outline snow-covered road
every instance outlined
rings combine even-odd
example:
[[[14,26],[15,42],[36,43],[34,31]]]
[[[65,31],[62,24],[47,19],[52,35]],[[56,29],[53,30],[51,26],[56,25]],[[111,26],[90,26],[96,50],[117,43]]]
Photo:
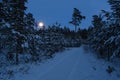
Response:
[[[83,50],[83,47],[79,47],[81,48],[75,48],[68,50],[65,51],[61,53],[58,53],[53,59],[49,59],[48,61],[41,63],[38,65],[32,64],[30,65],[30,69],[27,74],[16,74],[15,79],[16,80],[120,80],[120,78],[117,78],[116,74],[118,73],[114,72],[112,74],[108,74],[106,71],[106,69],[108,65],[108,63],[107,63],[102,60],[98,60],[92,55],[88,53]]]

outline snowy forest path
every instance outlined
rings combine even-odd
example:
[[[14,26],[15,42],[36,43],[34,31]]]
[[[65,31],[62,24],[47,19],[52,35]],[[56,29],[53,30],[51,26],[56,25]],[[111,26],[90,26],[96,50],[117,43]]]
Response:
[[[79,47],[81,48],[74,48],[70,50],[64,51],[63,53],[59,53],[52,59],[50,59],[46,62],[42,63],[39,65],[31,65],[31,67],[28,73],[29,74],[22,75],[18,75],[15,80],[119,80],[113,76],[109,75],[106,71],[106,67],[109,66],[103,61],[102,63],[101,61],[96,59],[93,55],[89,54],[89,52],[84,51],[83,47]]]

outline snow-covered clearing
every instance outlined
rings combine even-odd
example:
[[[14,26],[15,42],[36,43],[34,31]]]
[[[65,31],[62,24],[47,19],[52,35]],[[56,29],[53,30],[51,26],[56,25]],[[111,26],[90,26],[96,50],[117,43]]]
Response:
[[[102,60],[97,59],[92,55],[90,53],[83,50],[83,47],[79,47],[81,48],[73,48],[69,50],[67,50],[61,53],[56,54],[54,58],[52,59],[50,59],[39,64],[29,64],[30,68],[27,73],[23,74],[24,73],[19,73],[15,74],[14,79],[17,80],[120,80],[120,73],[119,75],[118,71],[115,71],[110,74],[107,71],[106,73],[107,66],[108,68],[109,63]]]

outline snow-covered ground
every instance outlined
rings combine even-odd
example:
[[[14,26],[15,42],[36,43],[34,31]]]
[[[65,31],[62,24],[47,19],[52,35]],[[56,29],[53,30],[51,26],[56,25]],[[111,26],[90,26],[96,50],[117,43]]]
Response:
[[[103,60],[98,59],[94,56],[90,54],[90,53],[83,50],[83,47],[79,47],[81,48],[73,48],[65,51],[61,53],[57,53],[54,58],[50,59],[46,60],[48,61],[42,61],[44,62],[34,65],[36,64],[28,64],[27,67],[30,67],[28,71],[25,73],[21,73],[19,72],[15,74],[14,79],[15,80],[120,80],[120,75],[118,71],[117,70],[113,72],[110,74],[107,72],[106,71],[107,68],[110,63],[106,62]]]

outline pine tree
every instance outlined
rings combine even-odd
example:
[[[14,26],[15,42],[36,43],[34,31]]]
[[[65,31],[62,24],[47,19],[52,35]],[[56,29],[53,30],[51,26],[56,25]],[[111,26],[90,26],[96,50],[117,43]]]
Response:
[[[16,45],[17,46],[13,46],[17,48],[13,51],[17,50],[16,51],[16,64],[18,64],[18,55],[20,52],[21,54],[23,50],[22,49],[22,45],[24,38],[24,34],[23,36],[24,32],[23,28],[24,26],[24,19],[25,11],[24,13],[25,9],[26,11],[25,2],[27,2],[27,0],[2,0],[2,11],[0,11],[4,14],[0,14],[1,17],[2,15],[2,21],[4,21],[6,26],[5,25],[5,29],[8,29],[3,31],[5,32],[4,33],[8,33],[9,30],[8,38],[11,34],[12,38],[11,36],[12,39],[10,40],[15,43],[12,43]],[[6,32],[4,31],[8,31]]]
[[[75,27],[75,33],[77,30],[77,26],[79,26],[81,22],[82,19],[85,19],[85,16],[82,16],[80,11],[76,8],[75,7],[72,15],[72,21],[69,22],[69,23],[74,25]]]

